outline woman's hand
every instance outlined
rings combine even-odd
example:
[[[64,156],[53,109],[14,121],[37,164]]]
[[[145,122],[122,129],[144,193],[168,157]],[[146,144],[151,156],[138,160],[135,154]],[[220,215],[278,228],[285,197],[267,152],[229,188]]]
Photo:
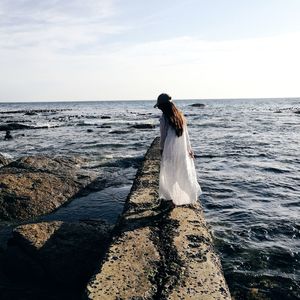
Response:
[[[192,159],[196,158],[194,156],[194,153],[192,149],[191,149],[189,150],[188,151],[189,155]]]

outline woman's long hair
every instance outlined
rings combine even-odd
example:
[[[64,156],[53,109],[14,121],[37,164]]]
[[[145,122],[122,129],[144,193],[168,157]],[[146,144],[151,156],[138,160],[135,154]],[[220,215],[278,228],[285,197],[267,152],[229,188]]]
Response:
[[[159,105],[159,107],[162,111],[164,115],[167,119],[170,125],[175,131],[177,136],[180,137],[183,133],[183,128],[186,121],[182,113],[176,107],[174,103],[170,102],[166,103]]]

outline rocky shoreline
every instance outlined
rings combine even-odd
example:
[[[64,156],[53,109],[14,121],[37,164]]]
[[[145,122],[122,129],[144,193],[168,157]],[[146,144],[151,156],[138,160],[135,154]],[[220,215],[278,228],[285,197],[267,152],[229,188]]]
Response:
[[[36,156],[28,156],[9,163],[4,166],[0,169],[0,220],[25,220],[48,213],[53,211],[72,198],[89,184],[96,176],[95,174],[85,171],[81,168],[85,161],[78,157],[58,157]]]
[[[78,196],[90,192],[98,183],[96,173],[84,168],[86,161],[79,157],[66,157],[58,156],[52,157],[39,155],[23,157],[14,161],[0,156],[0,173],[0,299],[71,299],[81,299],[81,294],[97,263],[103,255],[110,239],[111,226],[102,221],[83,220],[76,222],[64,222],[60,221],[44,222],[37,221],[38,217],[52,212]]]
[[[193,207],[186,206],[174,207],[171,202],[159,200],[157,192],[160,158],[158,146],[159,139],[155,139],[144,158],[143,164],[138,171],[130,193],[125,204],[122,215],[114,228],[102,221],[82,220],[74,222],[51,221],[47,222],[35,221],[38,216],[49,213],[68,202],[81,193],[87,193],[97,182],[96,174],[84,169],[85,161],[78,157],[63,157],[29,156],[13,161],[2,159],[0,171],[1,188],[0,193],[0,217],[2,221],[11,222],[11,226],[0,227],[0,299],[44,299],[48,300],[69,299],[225,299],[231,299],[223,274],[219,258],[214,249],[212,239],[208,231],[200,204]]]

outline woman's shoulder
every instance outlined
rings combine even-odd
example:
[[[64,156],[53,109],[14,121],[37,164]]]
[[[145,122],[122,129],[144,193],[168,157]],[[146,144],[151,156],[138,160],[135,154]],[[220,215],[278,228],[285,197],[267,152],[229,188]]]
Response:
[[[169,127],[169,122],[167,118],[163,113],[162,116],[160,118],[160,126],[167,128]]]

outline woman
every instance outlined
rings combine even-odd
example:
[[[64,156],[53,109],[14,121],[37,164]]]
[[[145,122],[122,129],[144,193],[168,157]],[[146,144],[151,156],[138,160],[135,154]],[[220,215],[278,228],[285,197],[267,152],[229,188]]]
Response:
[[[185,119],[182,113],[178,110],[168,94],[160,94],[154,107],[159,108],[163,113],[160,119],[160,132],[161,136],[160,143],[161,155],[162,153],[159,183],[159,196],[164,199],[171,200],[176,205],[192,204],[196,202],[201,192],[201,189],[198,183],[193,158],[194,160],[194,155],[190,143]]]

